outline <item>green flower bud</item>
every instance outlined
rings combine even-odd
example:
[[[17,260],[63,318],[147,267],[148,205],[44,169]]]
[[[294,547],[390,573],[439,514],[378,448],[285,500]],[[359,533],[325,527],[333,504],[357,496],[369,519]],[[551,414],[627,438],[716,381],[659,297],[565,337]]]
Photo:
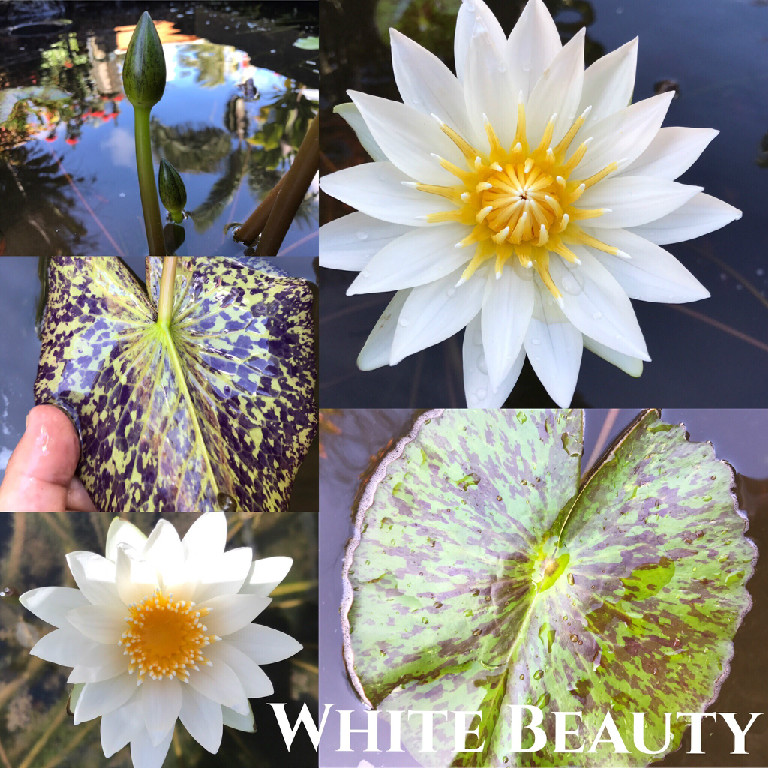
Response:
[[[185,186],[181,177],[174,167],[166,159],[161,159],[158,174],[158,186],[160,199],[165,208],[169,211],[174,221],[178,223],[182,221],[182,212],[187,200],[187,196]]]
[[[137,24],[130,41],[123,66],[122,77],[125,94],[134,107],[149,109],[162,98],[166,81],[166,67],[161,42],[151,18],[145,10]]]

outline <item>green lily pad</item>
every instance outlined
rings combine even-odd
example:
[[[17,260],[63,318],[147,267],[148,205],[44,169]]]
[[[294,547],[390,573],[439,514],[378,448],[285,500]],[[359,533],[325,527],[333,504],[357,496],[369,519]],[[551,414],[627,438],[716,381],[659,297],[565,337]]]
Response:
[[[310,51],[315,51],[319,49],[319,37],[315,36],[308,36],[306,37],[297,39],[293,45],[300,49]]]
[[[141,510],[166,516],[186,512],[197,514],[221,506],[221,493],[235,500],[243,515],[285,509],[294,477],[316,431],[314,339],[311,312],[312,294],[307,282],[225,258],[178,258],[174,308],[169,333],[157,323],[156,301],[162,265],[159,257],[147,260],[148,291],[117,257],[57,257],[52,260],[49,273],[50,292],[42,329],[42,349],[35,390],[36,403],[54,403],[70,414],[80,434],[82,449],[78,472],[99,511],[112,515]]]
[[[665,424],[656,410],[640,414],[587,476],[581,479],[582,414],[572,411],[433,411],[419,418],[411,432],[382,461],[363,492],[344,566],[345,596],[342,611],[347,669],[354,687],[365,703],[388,710],[478,711],[465,748],[483,747],[479,752],[455,752],[453,718],[434,718],[434,752],[422,755],[419,717],[403,722],[404,744],[427,765],[454,766],[555,765],[642,765],[677,747],[688,721],[676,718],[676,712],[704,712],[727,675],[733,636],[751,601],[744,585],[752,572],[757,549],[744,535],[747,519],[737,511],[731,466],[716,459],[711,444],[688,442],[684,427]],[[547,742],[533,750],[533,731],[514,727],[509,704],[540,708]],[[583,752],[555,753],[554,712],[582,713],[568,720],[567,748]],[[589,752],[606,715],[610,712],[628,752],[619,753],[607,735]],[[661,752],[653,757],[634,746],[632,713],[645,713],[645,746]],[[672,713],[670,742],[665,749],[664,713]]]

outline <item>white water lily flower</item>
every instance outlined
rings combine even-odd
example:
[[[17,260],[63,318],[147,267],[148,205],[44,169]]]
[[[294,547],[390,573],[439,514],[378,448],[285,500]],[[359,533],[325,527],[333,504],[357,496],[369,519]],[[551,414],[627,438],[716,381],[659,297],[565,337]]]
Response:
[[[677,303],[707,298],[709,292],[662,246],[718,229],[741,215],[737,209],[675,179],[691,166],[717,132],[709,129],[660,128],[673,94],[661,94],[628,106],[634,88],[637,42],[632,41],[583,70],[583,29],[564,46],[542,0],[530,0],[508,39],[482,0],[465,0],[459,12],[455,36],[456,77],[430,52],[393,29],[391,35],[394,76],[404,104],[350,91],[353,103],[340,109],[375,162],[332,173],[321,181],[322,190],[359,210],[322,227],[320,265],[360,272],[348,294],[398,290],[357,358],[361,370],[397,362],[466,328],[463,351],[465,391],[469,407],[500,407],[514,386],[526,355],[551,397],[562,407],[571,403],[584,346],[635,377],[649,355],[629,298]]]
[[[270,695],[274,689],[260,666],[288,658],[300,650],[302,646],[287,634],[250,622],[270,604],[269,592],[287,575],[292,559],[279,557],[253,561],[249,547],[224,551],[228,526],[224,513],[205,513],[194,522],[182,541],[171,524],[161,519],[148,538],[129,522],[114,520],[109,530],[105,557],[89,552],[72,552],[66,559],[78,588],[51,587],[35,589],[21,596],[23,606],[56,628],[32,647],[32,655],[73,669],[67,681],[77,684],[72,700],[75,724],[101,717],[101,744],[107,758],[130,742],[133,764],[138,768],[160,768],[167,753],[177,718],[200,745],[213,754],[219,750],[224,725],[253,732],[253,716],[248,699]]]

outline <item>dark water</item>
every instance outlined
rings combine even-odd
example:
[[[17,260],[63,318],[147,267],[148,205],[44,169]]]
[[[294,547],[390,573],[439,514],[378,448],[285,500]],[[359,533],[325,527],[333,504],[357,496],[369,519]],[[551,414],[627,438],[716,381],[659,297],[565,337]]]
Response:
[[[366,411],[325,409],[321,429],[320,518],[320,656],[321,670],[320,702],[333,703],[336,709],[354,709],[352,727],[362,727],[364,710],[348,682],[341,656],[342,639],[339,613],[343,551],[352,531],[351,509],[361,476],[377,453],[408,430],[413,418],[412,410]],[[712,441],[718,458],[731,462],[737,473],[737,487],[741,508],[749,515],[749,535],[762,553],[768,546],[768,411],[665,409],[662,417],[668,422],[685,424],[693,441]],[[740,723],[747,724],[750,712],[764,712],[768,658],[765,653],[765,627],[768,622],[768,565],[759,557],[754,575],[747,585],[754,602],[736,635],[731,671],[710,711],[735,712]],[[768,764],[768,728],[764,716],[757,719],[747,737],[748,756],[731,755],[732,737],[724,724],[712,725],[706,719],[702,730],[704,755],[686,755],[686,745],[660,763],[671,766],[763,766]],[[327,768],[351,768],[364,758],[376,768],[412,768],[416,763],[406,755],[364,753],[365,737],[352,735],[353,754],[338,754],[338,714],[329,715],[328,727],[321,743],[321,764]],[[584,450],[585,460],[593,457],[597,445],[600,452],[636,414],[631,411],[610,412],[597,409],[587,411]],[[381,729],[380,744],[388,744],[387,732]]]
[[[768,118],[764,107],[768,80],[768,5],[761,0],[643,0],[576,0],[566,3],[547,0],[564,40],[587,23],[587,57],[590,62],[639,35],[639,59],[634,101],[648,98],[665,81],[675,82],[679,90],[664,124],[716,128],[721,132],[681,181],[705,187],[705,191],[742,209],[744,218],[711,235],[667,247],[711,292],[711,299],[679,306],[633,302],[652,360],[635,380],[586,351],[573,403],[595,406],[666,404],[702,407],[758,407],[764,405],[768,370],[768,264],[766,260],[765,202],[768,197]],[[367,160],[347,125],[329,112],[336,103],[349,101],[345,90],[351,88],[398,100],[385,29],[394,25],[452,63],[453,27],[458,1],[418,0],[406,3],[362,1],[323,4],[323,68],[322,95],[324,170],[329,171]],[[361,374],[355,367],[355,358],[392,294],[343,295],[354,274],[322,270],[321,406],[326,407],[464,406],[461,370],[461,335],[403,361],[398,366]],[[546,405],[549,399],[527,363],[508,405],[532,407]],[[501,0],[490,3],[508,33],[524,3]],[[322,222],[349,211],[327,196],[322,203]]]
[[[121,68],[133,25],[147,6],[157,24],[164,47],[168,76],[164,97],[152,111],[151,131],[156,169],[161,157],[168,159],[182,175],[188,190],[186,240],[179,253],[186,256],[241,253],[242,246],[233,242],[227,226],[244,220],[289,167],[318,104],[317,52],[294,45],[317,34],[317,5],[311,2],[245,3],[8,3],[0,9],[0,191],[0,255],[56,254],[133,256],[147,252],[135,167],[132,107],[122,92]],[[316,254],[317,196],[315,189],[303,203],[283,245],[283,252],[311,258]]]

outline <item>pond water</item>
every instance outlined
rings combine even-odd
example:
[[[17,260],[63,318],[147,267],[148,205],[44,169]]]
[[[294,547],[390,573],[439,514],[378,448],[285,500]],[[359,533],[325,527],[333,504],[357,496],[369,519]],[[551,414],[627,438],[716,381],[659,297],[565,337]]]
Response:
[[[764,96],[768,85],[768,5],[761,0],[674,0],[645,0],[641,3],[624,0],[546,0],[565,41],[582,25],[587,24],[586,54],[589,62],[638,36],[639,47],[635,102],[665,87],[677,87],[678,95],[671,105],[664,125],[718,128],[720,134],[682,179],[743,210],[743,218],[710,235],[667,247],[712,293],[709,299],[691,304],[671,305],[632,302],[653,360],[636,380],[585,351],[574,403],[593,406],[666,404],[705,407],[764,406],[768,367],[768,264],[766,260],[765,201],[768,197],[768,143]],[[348,101],[348,87],[399,101],[392,75],[387,28],[392,25],[444,58],[452,68],[453,27],[459,0],[415,0],[408,2],[362,0],[354,3],[324,3],[322,100],[324,171],[328,172],[368,160],[349,128],[330,111],[335,104]],[[464,406],[461,366],[461,335],[407,359],[395,367],[363,373],[356,370],[355,358],[392,294],[344,295],[353,273],[322,270],[321,369],[320,404],[324,407]],[[508,405],[541,407],[550,401],[527,362]],[[500,0],[489,3],[508,33],[525,3]],[[320,216],[324,222],[350,210],[325,195]]]
[[[320,663],[323,671],[320,688],[320,702],[333,702],[335,709],[353,709],[352,728],[363,727],[365,711],[349,683],[342,660],[342,637],[339,610],[342,593],[341,573],[345,547],[353,531],[351,507],[363,473],[368,469],[374,456],[408,431],[415,412],[403,410],[322,410],[321,415],[320,528]],[[668,423],[684,423],[693,441],[712,441],[718,458],[727,461],[735,468],[740,505],[750,519],[748,535],[762,553],[768,545],[768,411],[665,409],[662,416]],[[764,651],[764,635],[768,620],[768,564],[759,557],[754,575],[747,586],[754,602],[735,637],[731,671],[709,711],[736,712],[740,723],[749,721],[749,712],[763,712],[765,676],[768,672],[768,659]],[[731,756],[732,736],[722,722],[714,726],[708,719],[702,728],[705,755],[687,755],[688,744],[656,764],[675,766],[765,765],[768,748],[768,725],[759,717],[748,736],[749,756]],[[414,768],[415,761],[406,754],[364,753],[365,736],[352,735],[353,754],[338,753],[338,714],[330,714],[320,753],[321,764],[327,768],[352,768],[364,759],[374,768]],[[586,412],[584,451],[584,468],[594,461],[636,414],[632,410],[610,411],[595,409]],[[389,744],[385,720],[381,720],[379,744]]]
[[[120,71],[133,27],[147,4],[106,2],[75,5],[59,2],[33,4],[19,3],[5,8],[5,28],[0,28],[0,184],[4,201],[0,215],[0,255],[56,254],[130,256],[147,252],[135,165],[132,106],[124,96]],[[243,247],[232,240],[230,225],[244,220],[289,167],[318,105],[317,51],[305,49],[317,35],[317,5],[311,2],[243,3],[151,3],[150,10],[163,43],[168,76],[164,96],[152,111],[151,124],[155,169],[163,156],[177,168],[188,189],[186,239],[178,252],[182,255],[224,255],[241,252]],[[282,252],[311,258],[316,254],[317,190],[312,187],[283,243]]]

